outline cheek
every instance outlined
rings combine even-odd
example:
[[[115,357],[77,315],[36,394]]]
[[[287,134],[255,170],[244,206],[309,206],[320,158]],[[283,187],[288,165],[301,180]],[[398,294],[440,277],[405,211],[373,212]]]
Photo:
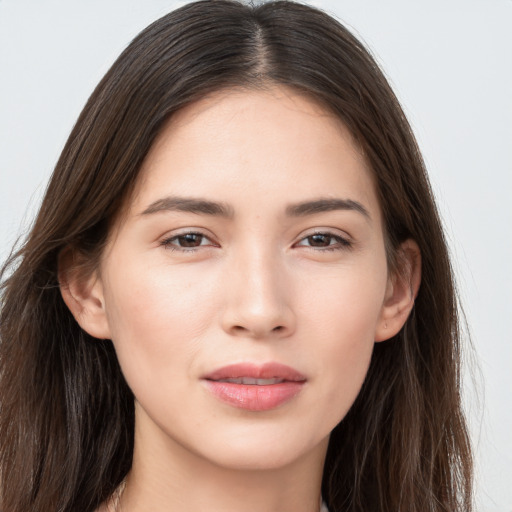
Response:
[[[335,311],[330,308],[323,312],[327,320],[319,326],[316,338],[317,350],[322,356],[322,366],[329,369],[329,376],[334,379],[350,380],[353,375],[355,380],[359,381],[366,371],[374,343],[375,324],[377,315],[376,310],[364,311],[365,308],[357,308],[351,303],[344,309],[343,304],[339,303]]]
[[[155,370],[160,370],[168,375],[176,374],[175,369],[190,368],[190,362],[199,350],[200,340],[210,323],[215,305],[208,290],[208,286],[199,286],[198,277],[177,268],[142,265],[132,268],[126,265],[118,266],[123,269],[122,273],[112,269],[109,274],[110,278],[105,294],[108,320],[114,345],[122,368],[128,381],[134,378],[143,382],[148,382],[153,379]]]
[[[376,326],[380,316],[386,288],[387,271],[384,263],[368,258],[368,261],[357,262],[357,265],[349,265],[335,269],[323,275],[315,275],[308,281],[301,285],[300,309],[306,326],[310,324],[318,330],[317,336],[319,341],[324,340],[339,340],[341,344],[335,344],[336,347],[347,344],[347,348],[355,344],[355,349],[360,341],[373,343]]]
[[[375,329],[380,316],[385,287],[385,266],[382,273],[344,272],[343,278],[332,280],[329,286],[325,286],[321,293],[310,295],[304,309],[309,320],[305,325],[308,330],[305,340],[314,340],[315,351],[314,360],[316,362],[315,373],[322,382],[322,406],[328,418],[324,418],[332,428],[344,417],[356,398],[366,376],[374,346]]]

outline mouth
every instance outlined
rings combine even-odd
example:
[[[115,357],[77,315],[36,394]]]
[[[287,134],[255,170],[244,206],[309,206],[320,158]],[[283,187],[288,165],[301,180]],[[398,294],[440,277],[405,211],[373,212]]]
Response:
[[[224,382],[236,384],[255,385],[261,386],[268,385],[272,385],[281,383],[286,381],[284,379],[278,378],[261,379],[248,377],[241,377],[237,378],[220,379],[216,382]]]
[[[267,363],[263,365],[258,365],[250,363],[241,363],[220,368],[204,376],[203,380],[209,392],[222,402],[233,407],[250,411],[265,411],[274,409],[292,400],[303,388],[306,382],[306,377],[296,370],[288,366],[277,363]]]

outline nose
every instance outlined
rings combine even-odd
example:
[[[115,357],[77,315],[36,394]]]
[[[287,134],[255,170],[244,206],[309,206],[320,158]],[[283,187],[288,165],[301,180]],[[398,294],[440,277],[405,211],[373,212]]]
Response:
[[[276,339],[290,336],[295,331],[296,319],[291,302],[293,291],[278,258],[269,251],[265,252],[249,251],[240,255],[231,265],[224,287],[226,295],[225,308],[222,314],[222,326],[225,332],[233,336],[258,339]]]

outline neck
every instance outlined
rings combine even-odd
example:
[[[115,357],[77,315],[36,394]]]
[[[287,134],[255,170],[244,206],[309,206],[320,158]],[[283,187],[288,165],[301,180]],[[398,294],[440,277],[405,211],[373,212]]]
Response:
[[[120,508],[121,512],[134,512],[140,510],[150,510],[154,512],[168,512],[172,511],[189,512],[238,512],[242,510],[248,512],[318,512],[320,508],[321,479],[328,439],[324,440],[321,445],[290,463],[281,466],[258,468],[223,467],[212,462],[170,439],[162,431],[149,433],[136,426],[133,464],[126,481],[126,486],[121,498]]]

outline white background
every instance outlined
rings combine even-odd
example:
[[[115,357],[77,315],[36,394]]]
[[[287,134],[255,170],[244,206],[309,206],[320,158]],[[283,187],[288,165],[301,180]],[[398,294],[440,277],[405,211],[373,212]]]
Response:
[[[367,43],[383,67],[404,106],[422,148],[449,237],[461,293],[477,359],[473,379],[467,371],[465,388],[476,458],[478,512],[512,512],[512,110],[512,0],[319,0],[311,2],[341,19]],[[46,183],[71,128],[92,89],[127,43],[146,25],[183,2],[163,0],[0,0],[0,261],[4,260],[15,238],[31,223]]]

